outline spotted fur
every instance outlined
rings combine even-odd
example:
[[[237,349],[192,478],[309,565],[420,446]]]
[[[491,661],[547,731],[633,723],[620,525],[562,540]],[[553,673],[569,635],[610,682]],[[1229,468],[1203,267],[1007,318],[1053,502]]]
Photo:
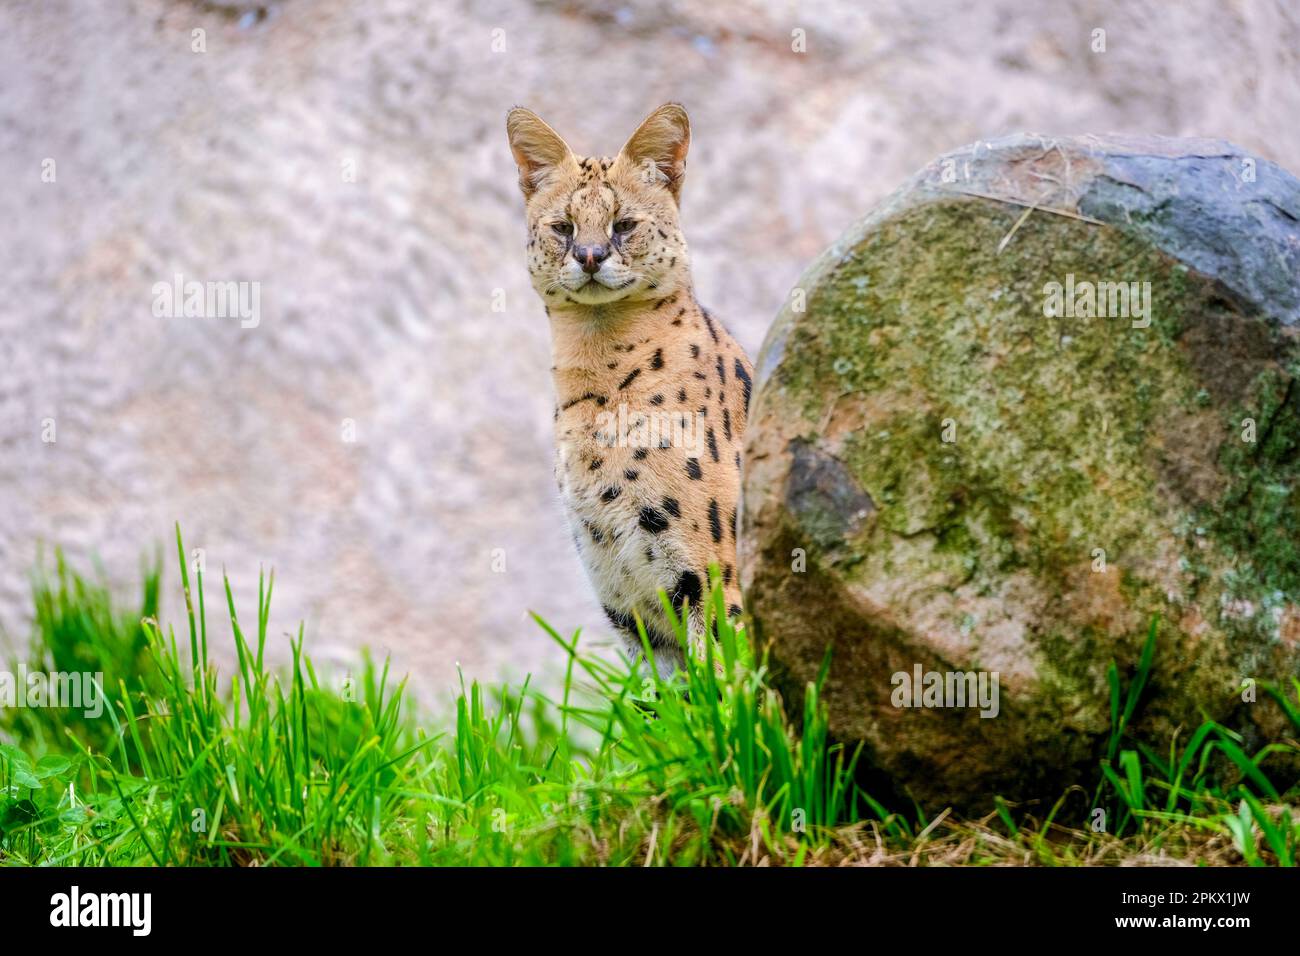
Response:
[[[741,603],[735,564],[735,521],[741,465],[740,448],[747,420],[753,366],[720,322],[696,301],[678,211],[690,131],[685,109],[670,103],[651,113],[614,158],[576,156],[553,130],[527,109],[511,110],[506,127],[525,199],[528,228],[527,261],[533,286],[545,304],[552,334],[557,480],[579,553],[607,616],[633,656],[640,655],[635,616],[645,623],[665,675],[682,662],[657,595],[663,590],[678,610],[688,609],[695,646],[701,645],[709,565],[720,568],[729,613],[738,615]]]

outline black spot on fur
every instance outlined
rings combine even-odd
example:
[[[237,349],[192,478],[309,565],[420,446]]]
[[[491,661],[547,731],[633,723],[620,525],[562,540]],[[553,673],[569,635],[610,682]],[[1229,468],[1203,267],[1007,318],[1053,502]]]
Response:
[[[732,431],[729,410],[725,408],[723,410],[723,421],[724,435],[727,441],[731,441],[732,437]]]
[[[636,481],[639,475],[638,471],[631,469],[626,469],[624,472],[624,476],[625,480],[632,482]]]
[[[648,454],[648,449],[640,448],[635,451],[633,456],[636,461],[644,460]]]
[[[594,393],[588,392],[579,397],[566,402],[562,407],[563,410],[567,410],[582,402],[590,400],[595,400],[598,406],[603,406],[607,400],[604,396],[598,396]]]
[[[684,403],[687,399],[686,389],[683,387],[678,390],[677,396],[677,400]]]
[[[640,527],[652,534],[660,533],[668,528],[669,522],[665,515],[656,509],[646,506],[641,509],[638,520]]]
[[[617,486],[610,486],[601,494],[601,500],[605,502],[609,502],[617,498],[621,491],[621,488]]]
[[[731,512],[729,525],[730,531],[730,536],[734,542],[736,538],[737,528],[737,511],[733,508]]]
[[[665,497],[662,503],[663,508],[668,514],[675,518],[680,518],[681,515],[679,502],[675,498],[669,497]]]
[[[719,337],[715,326],[710,315],[707,310],[702,310],[702,316],[712,339],[715,343],[719,343]]]
[[[711,457],[714,462],[720,462],[715,433],[711,425],[706,431],[706,440]]]
[[[616,611],[607,606],[602,606],[602,609],[610,622],[615,628],[633,635],[637,634],[637,630],[635,618],[632,614],[624,612]]]
[[[661,394],[655,394],[650,400],[650,404],[654,406],[662,405],[665,397]]]
[[[739,357],[736,357],[734,361],[734,371],[737,379],[741,381],[743,387],[744,401],[744,407],[747,415],[748,413],[752,389],[752,381],[749,373],[745,370],[744,366]]]
[[[721,354],[716,356],[716,368],[721,386],[725,386],[726,382],[726,372]]]
[[[682,573],[672,591],[670,598],[673,605],[680,613],[685,602],[689,600],[692,606],[699,606],[702,590],[701,577],[695,572],[688,570]]]
[[[733,565],[727,564],[724,569],[723,580],[725,585],[730,585],[732,581],[734,570]]]
[[[639,367],[628,374],[618,387],[620,391],[624,389],[634,381],[641,372],[641,368]]]
[[[718,505],[716,499],[711,499],[709,503],[708,513],[712,538],[715,543],[720,543],[722,539],[723,533]]]
[[[662,349],[656,349],[651,360],[651,370],[657,370],[663,368],[664,364]]]
[[[690,349],[692,357],[698,359],[700,354],[700,347],[696,344],[691,344]]]
[[[701,480],[703,473],[697,458],[688,458],[686,464],[686,471],[690,479],[695,480]]]
[[[742,613],[742,609],[739,605],[731,604],[728,607],[728,614],[730,617],[737,618],[741,617]]]
[[[603,459],[594,459],[591,463],[589,467],[589,471],[594,471],[600,469],[603,463]]]

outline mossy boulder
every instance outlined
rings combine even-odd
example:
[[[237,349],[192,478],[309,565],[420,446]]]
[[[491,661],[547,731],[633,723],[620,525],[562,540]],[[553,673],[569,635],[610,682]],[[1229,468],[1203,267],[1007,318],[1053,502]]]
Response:
[[[1110,663],[1129,681],[1153,619],[1160,620],[1153,674],[1132,729],[1164,753],[1178,727],[1187,735],[1208,716],[1240,730],[1249,746],[1284,732],[1284,716],[1261,685],[1288,685],[1300,669],[1300,188],[1283,169],[1219,141],[1018,137],[974,145],[934,161],[824,253],[803,277],[762,347],[747,440],[739,559],[747,604],[788,696],[797,699],[832,651],[825,697],[838,738],[865,742],[865,759],[928,808],[988,809],[993,797],[1055,799],[1071,784],[1094,780],[1111,728]],[[997,680],[997,707],[959,705],[949,674]],[[942,675],[949,697],[922,695],[930,673]]]

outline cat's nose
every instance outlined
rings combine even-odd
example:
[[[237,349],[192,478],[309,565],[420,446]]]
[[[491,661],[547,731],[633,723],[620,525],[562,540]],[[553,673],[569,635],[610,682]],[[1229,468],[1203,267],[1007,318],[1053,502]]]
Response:
[[[590,274],[596,273],[605,259],[609,256],[610,250],[608,244],[597,244],[599,245],[576,246],[574,250],[575,259],[580,263],[585,273]]]

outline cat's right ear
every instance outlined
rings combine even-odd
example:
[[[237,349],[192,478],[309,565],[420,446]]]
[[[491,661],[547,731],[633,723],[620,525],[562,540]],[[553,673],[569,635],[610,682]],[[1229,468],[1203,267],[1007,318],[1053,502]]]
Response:
[[[526,200],[531,198],[555,170],[568,164],[576,164],[571,151],[562,138],[547,124],[531,111],[521,108],[514,108],[507,115],[506,128],[511,149],[519,171],[519,183]]]

